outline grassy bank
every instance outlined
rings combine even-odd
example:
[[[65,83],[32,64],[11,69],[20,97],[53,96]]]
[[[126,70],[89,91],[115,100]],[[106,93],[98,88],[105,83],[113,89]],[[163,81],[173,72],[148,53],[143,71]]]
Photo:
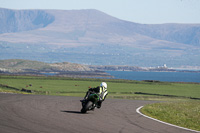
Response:
[[[142,108],[141,112],[149,116],[172,124],[191,129],[200,131],[200,101],[189,100],[191,101],[179,102],[173,102],[159,103],[148,105]]]

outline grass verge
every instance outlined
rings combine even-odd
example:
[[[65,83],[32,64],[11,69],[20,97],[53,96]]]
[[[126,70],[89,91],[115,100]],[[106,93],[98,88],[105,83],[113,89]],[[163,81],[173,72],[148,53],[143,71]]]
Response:
[[[149,105],[147,105],[141,109],[141,112],[146,115],[162,121],[173,124],[179,126],[195,130],[200,131],[200,101],[198,100],[189,100],[187,101],[171,102],[157,103]]]

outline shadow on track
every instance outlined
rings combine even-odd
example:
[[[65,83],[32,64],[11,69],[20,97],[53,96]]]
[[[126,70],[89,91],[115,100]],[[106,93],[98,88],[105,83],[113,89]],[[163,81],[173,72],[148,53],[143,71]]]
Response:
[[[61,110],[61,112],[71,113],[78,114],[84,114],[79,111],[67,111],[63,110],[65,111]]]

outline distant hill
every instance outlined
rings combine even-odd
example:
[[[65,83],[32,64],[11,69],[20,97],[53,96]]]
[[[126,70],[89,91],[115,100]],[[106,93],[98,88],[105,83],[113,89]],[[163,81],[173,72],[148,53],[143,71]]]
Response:
[[[100,11],[91,9],[85,10],[15,10],[0,8],[0,59],[10,59],[14,58],[35,60],[47,62],[74,62],[82,64],[105,65],[155,66],[165,64],[169,66],[200,66],[200,24],[142,24],[121,20],[106,14]]]
[[[10,72],[28,72],[33,71],[50,72],[54,72],[71,71],[94,71],[94,69],[90,69],[89,67],[83,65],[72,63],[67,62],[59,63],[51,63],[53,64],[41,62],[28,60],[16,59],[10,59],[8,60],[0,60],[0,69],[1,71]]]

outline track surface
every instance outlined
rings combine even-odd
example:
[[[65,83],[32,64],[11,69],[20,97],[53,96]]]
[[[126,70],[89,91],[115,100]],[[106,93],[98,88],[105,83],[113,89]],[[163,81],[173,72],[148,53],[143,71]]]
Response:
[[[136,109],[139,107],[149,103],[154,103],[150,101],[125,100],[111,99],[106,99],[102,105],[102,109],[95,109],[95,111],[90,111],[86,114],[81,114],[80,111],[81,107],[80,98],[75,97],[53,96],[26,95],[13,94],[0,94],[0,133],[191,133],[188,131],[174,127],[169,126],[146,118],[136,113]]]

